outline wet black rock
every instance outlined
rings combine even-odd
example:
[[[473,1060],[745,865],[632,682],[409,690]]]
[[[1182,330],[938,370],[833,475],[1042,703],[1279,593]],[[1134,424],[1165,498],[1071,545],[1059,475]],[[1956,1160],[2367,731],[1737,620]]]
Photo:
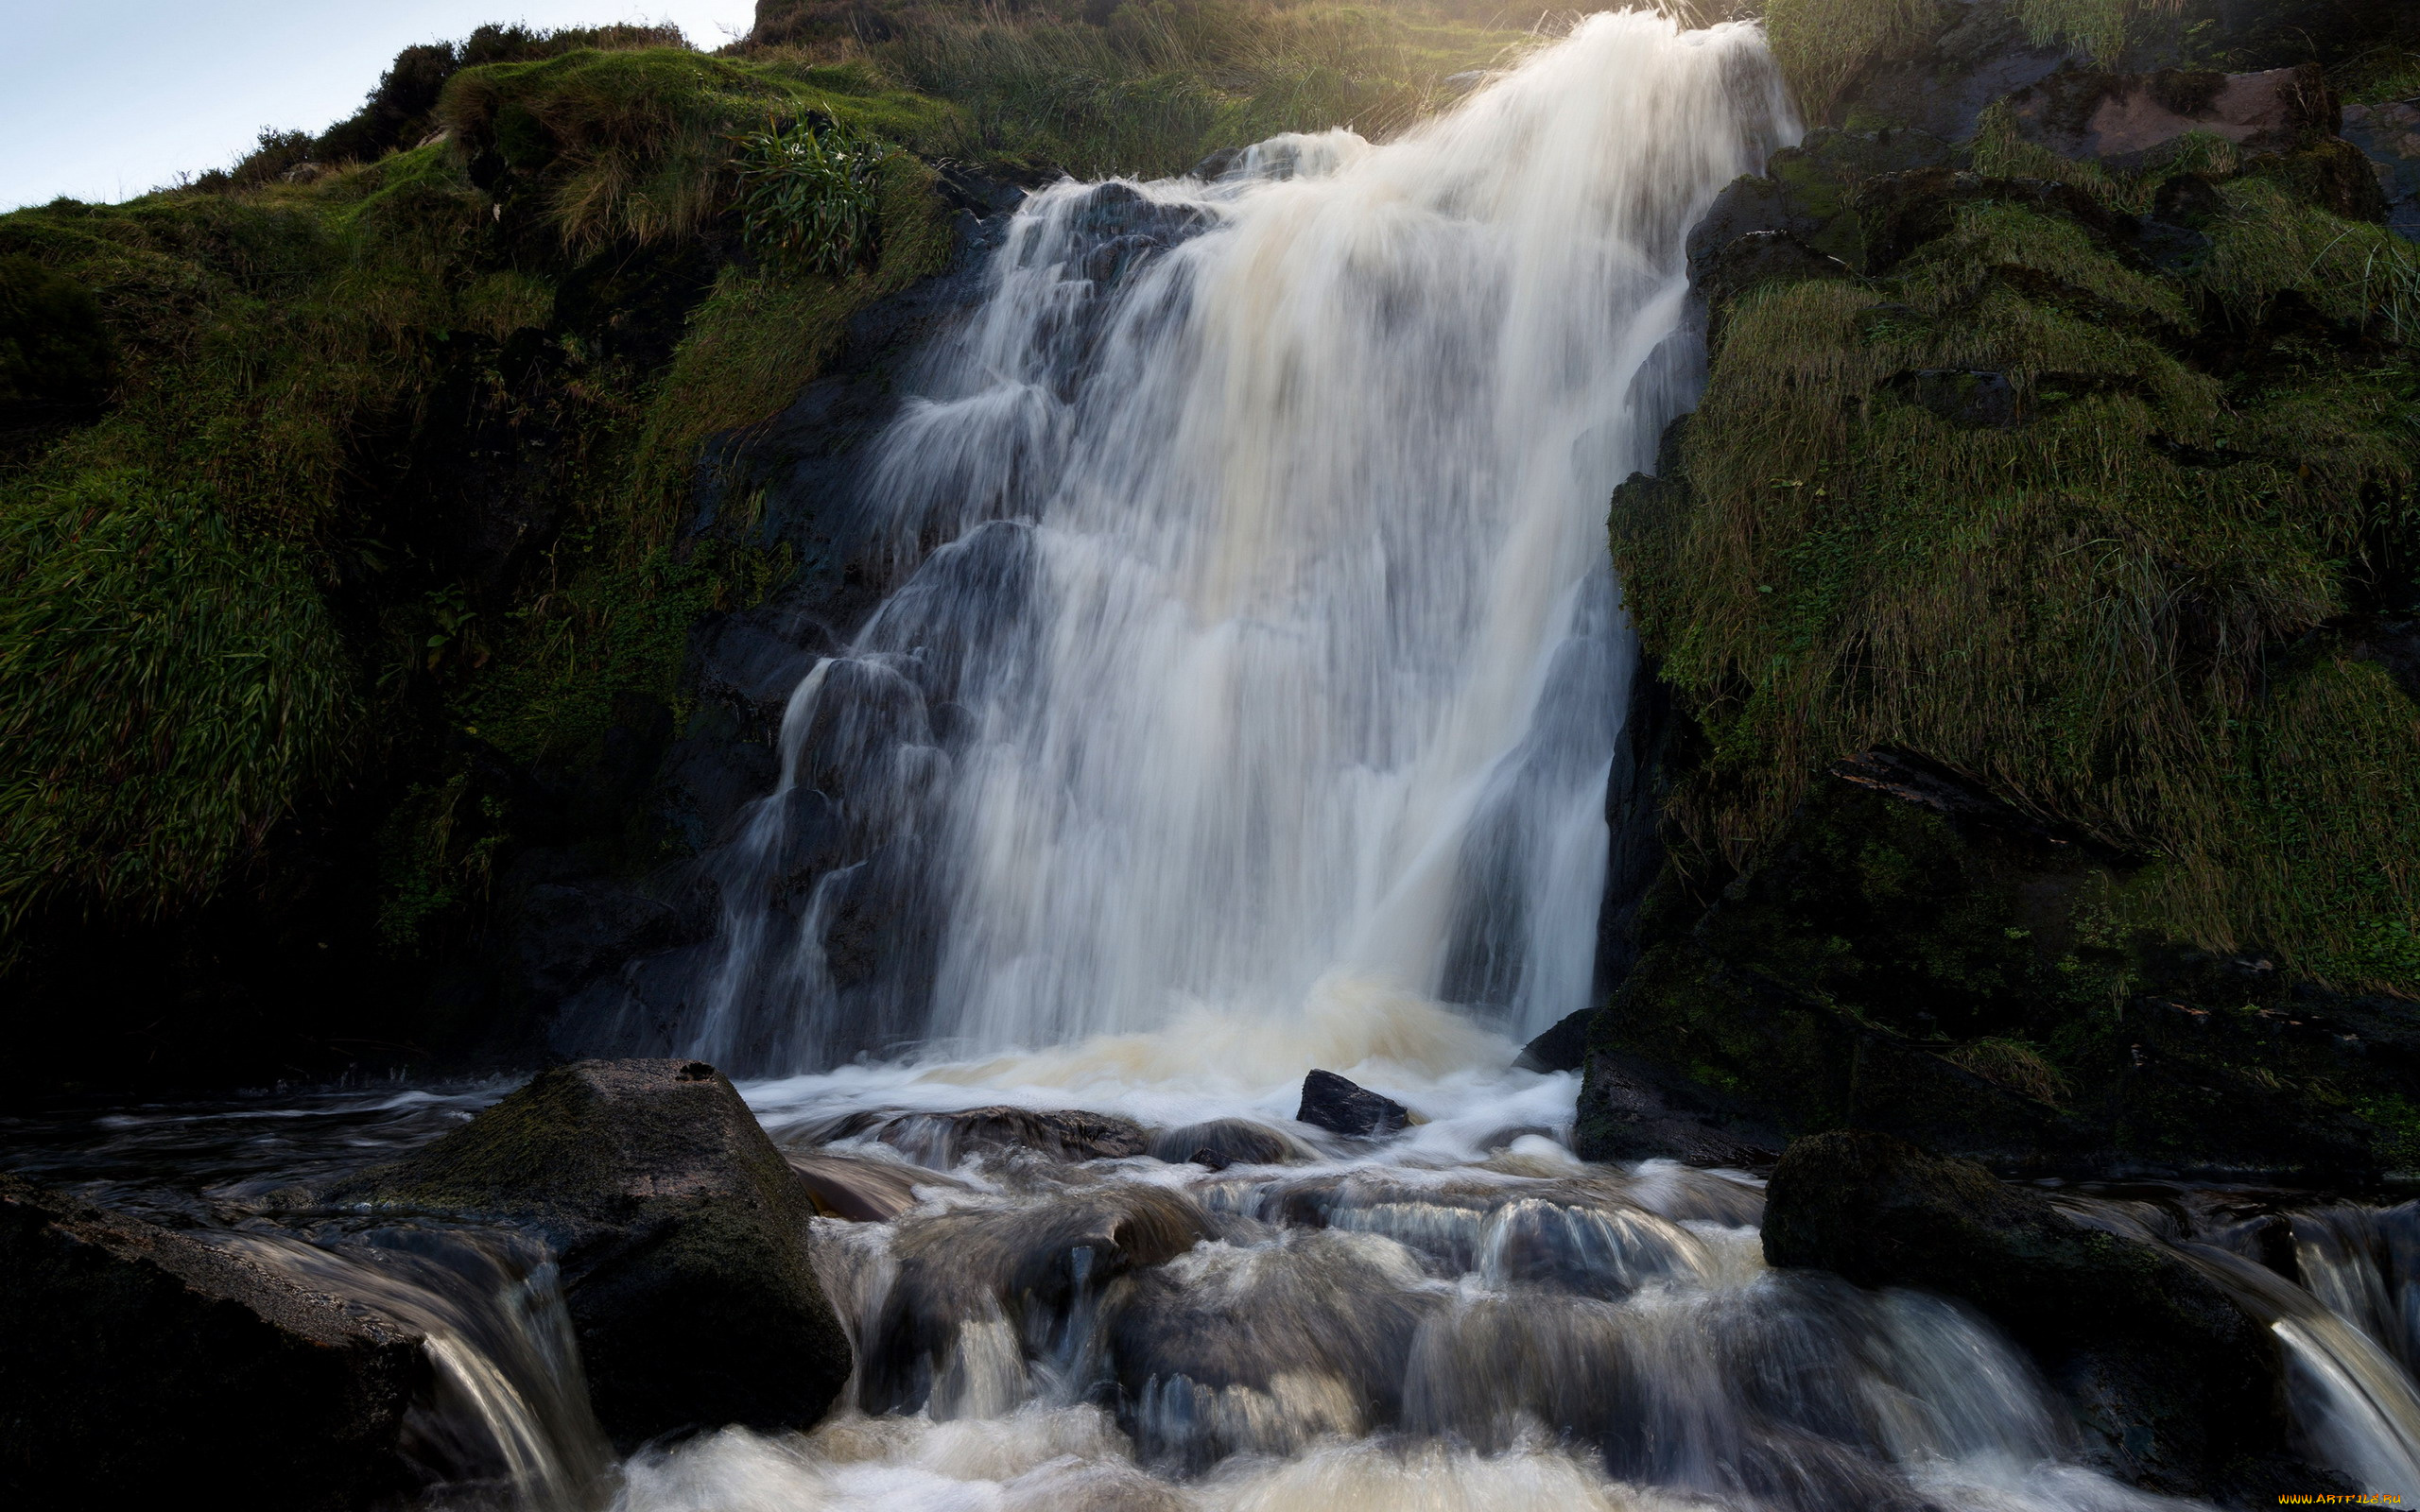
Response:
[[[525,896],[513,943],[520,955],[524,980],[549,999],[566,996],[611,967],[634,955],[685,942],[699,933],[696,924],[668,903],[610,884],[536,885]]]
[[[2176,1494],[2238,1493],[2248,1485],[2290,1484],[2282,1351],[2276,1336],[2202,1272],[2174,1252],[2073,1223],[2036,1192],[2004,1184],[1978,1164],[1928,1156],[1901,1140],[1867,1131],[1835,1131],[1797,1140],[1787,1150],[1769,1185],[1762,1243],[1773,1266],[1826,1268],[1864,1286],[1909,1286],[1959,1297],[1989,1316],[2032,1353],[2099,1444],[2102,1462],[2135,1484]]]
[[[1305,1075],[1297,1121],[1349,1136],[1376,1137],[1395,1132],[1409,1125],[1409,1112],[1402,1105],[1327,1071],[1313,1070]]]
[[[1120,1418],[1146,1463],[1197,1472],[1253,1443],[1249,1423],[1288,1418],[1305,1425],[1306,1437],[1322,1432],[1353,1436],[1401,1417],[1413,1342],[1424,1320],[1443,1309],[1445,1297],[1436,1291],[1409,1288],[1380,1249],[1349,1233],[1290,1232],[1268,1246],[1210,1246],[1180,1265],[1145,1270],[1110,1300],[1104,1319],[1109,1363],[1120,1383]]]
[[[1578,1070],[1583,1064],[1589,1022],[1594,1018],[1595,1008],[1585,1008],[1567,1016],[1530,1040],[1514,1061],[1515,1069],[1543,1073]]]
[[[1838,258],[1816,250],[1784,231],[1758,231],[1741,234],[1704,256],[1694,266],[1696,289],[1712,305],[1723,304],[1761,285],[1773,283],[1798,283],[1818,280],[1853,281],[1855,272]]]
[[[1198,1163],[1219,1171],[1234,1164],[1256,1165],[1285,1163],[1304,1159],[1306,1152],[1278,1131],[1247,1120],[1225,1118],[1164,1130],[1151,1137],[1150,1154],[1171,1163]]]
[[[623,1446],[683,1428],[737,1423],[767,1430],[810,1425],[823,1414],[851,1372],[850,1347],[809,1263],[805,1230],[816,1205],[727,1079],[704,1062],[666,1060],[582,1061],[544,1072],[457,1131],[397,1163],[367,1172],[321,1196],[328,1203],[435,1212],[509,1223],[542,1234],[555,1248],[598,1421]]]
[[[1189,176],[1204,182],[1212,182],[1223,178],[1242,164],[1246,157],[1246,148],[1230,146],[1217,149],[1201,159],[1189,171]]]
[[[2364,154],[2378,183],[2389,226],[2407,238],[2420,239],[2420,96],[2402,101],[2370,106],[2348,106],[2342,112],[2341,130],[2343,137]]]
[[[431,1391],[431,1370],[418,1335],[371,1310],[316,1292],[234,1250],[0,1176],[0,1496],[14,1505],[131,1505],[193,1500],[197,1487],[241,1487],[246,1502],[270,1507],[345,1508],[400,1502],[423,1478],[401,1450],[408,1412]]]

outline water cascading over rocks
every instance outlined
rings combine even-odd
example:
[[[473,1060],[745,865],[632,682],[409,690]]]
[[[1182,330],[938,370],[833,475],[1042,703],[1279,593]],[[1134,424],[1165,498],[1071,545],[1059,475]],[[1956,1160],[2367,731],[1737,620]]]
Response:
[[[1530,1034],[1588,1001],[1607,846],[1604,797],[1634,655],[1601,541],[1603,501],[1695,391],[1682,235],[1715,193],[1794,132],[1779,82],[1753,32],[1628,19],[1593,23],[1443,117],[1377,147],[1345,131],[1266,142],[1213,181],[1062,183],[1028,199],[996,256],[988,301],[923,367],[931,377],[873,449],[861,479],[910,574],[841,654],[804,667],[781,730],[782,779],[712,863],[724,909],[720,936],[665,1045],[738,1071],[791,1073],[924,1040],[991,1050],[1166,1027],[1189,1013],[1283,1025],[1462,1006],[1492,1026]]]

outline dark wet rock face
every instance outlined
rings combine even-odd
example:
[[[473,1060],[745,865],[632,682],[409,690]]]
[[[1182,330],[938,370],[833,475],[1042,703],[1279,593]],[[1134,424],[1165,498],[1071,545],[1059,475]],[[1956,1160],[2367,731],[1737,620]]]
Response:
[[[1908,754],[1874,751],[1840,764],[1751,871],[1703,899],[1668,872],[1643,911],[1647,954],[1592,1025],[1576,1132],[1579,1154],[1593,1160],[1670,1159],[1753,1168],[1787,1137],[1848,1126],[1874,1128],[2014,1174],[2255,1175],[2321,1183],[2377,1174],[2390,1148],[2361,1112],[2420,1090],[2420,1038],[2396,1007],[2286,981],[2266,958],[2101,944],[2080,932],[2079,903],[2135,866]],[[2346,1087],[2351,1107],[2325,1107],[2241,1068],[2265,1064]],[[2124,1012],[2077,1013],[2081,990],[2115,994]]]
[[[1911,1286],[1959,1298],[1979,1310],[2031,1351],[2074,1407],[2112,1469],[2137,1484],[2178,1494],[2238,1494],[2271,1484],[2292,1490],[2296,1474],[2316,1474],[2289,1459],[2282,1351],[2276,1336],[2199,1270],[2172,1252],[2074,1224],[2036,1193],[2005,1185],[1979,1165],[1930,1157],[1901,1141],[1871,1132],[1841,1131],[1793,1142],[1769,1184],[1762,1242],[1770,1264],[1827,1269],[1865,1286]]]
[[[1771,1169],[1783,1142],[1756,1108],[1702,1086],[1646,1058],[1609,1051],[1583,1053],[1589,1117],[1588,1158],[1604,1162],[1672,1158],[1701,1168],[1728,1167],[1753,1171]]]
[[[0,1490],[15,1506],[167,1504],[192,1500],[195,1486],[241,1486],[245,1500],[267,1507],[345,1508],[399,1503],[424,1477],[402,1452],[407,1413],[431,1391],[431,1370],[418,1335],[369,1310],[317,1292],[242,1254],[0,1175]]]
[[[2420,97],[2384,104],[2344,108],[2341,133],[2364,154],[2379,185],[2388,225],[2405,237],[2420,240]]]
[[[541,1233],[555,1248],[598,1421],[623,1446],[686,1427],[737,1423],[768,1430],[809,1426],[822,1415],[851,1372],[850,1347],[808,1262],[805,1232],[816,1205],[728,1081],[701,1061],[585,1061],[547,1071],[448,1137],[395,1164],[370,1171],[323,1195],[323,1201],[500,1221]]]
[[[1395,1132],[1409,1125],[1409,1112],[1402,1105],[1329,1072],[1313,1070],[1305,1076],[1297,1121],[1338,1133],[1357,1137],[1377,1137]]]

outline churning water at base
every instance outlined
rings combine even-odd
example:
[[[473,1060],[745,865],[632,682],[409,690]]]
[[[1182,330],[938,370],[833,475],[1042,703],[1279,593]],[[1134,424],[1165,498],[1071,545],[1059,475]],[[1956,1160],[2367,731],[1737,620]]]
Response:
[[[1606,857],[1605,791],[1634,658],[1603,543],[1605,500],[1695,392],[1700,345],[1686,329],[1685,231],[1718,191],[1795,133],[1758,34],[1742,26],[1685,32],[1648,13],[1595,16],[1446,114],[1383,146],[1343,131],[1265,142],[1217,181],[1063,183],[1032,196],[1012,220],[979,312],[925,362],[926,385],[873,449],[865,482],[905,560],[934,548],[845,651],[804,675],[783,722],[781,783],[720,859],[724,956],[700,993],[681,1048],[729,1068],[789,1073],[923,1041],[990,1051],[1163,1028],[1188,1013],[1282,1025],[1339,995],[1440,1002],[1526,1035],[1589,1001]]]

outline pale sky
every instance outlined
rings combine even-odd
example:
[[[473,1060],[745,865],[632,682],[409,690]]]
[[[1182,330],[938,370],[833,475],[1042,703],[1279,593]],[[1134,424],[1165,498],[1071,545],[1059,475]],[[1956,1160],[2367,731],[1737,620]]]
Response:
[[[672,21],[700,47],[718,47],[751,26],[754,0],[390,0],[378,4],[326,0],[0,0],[0,211],[67,196],[93,201],[116,201],[167,184],[179,174],[229,166],[251,146],[263,126],[318,131],[355,111],[400,48],[419,43],[461,39],[485,22],[544,27],[631,21]]]

